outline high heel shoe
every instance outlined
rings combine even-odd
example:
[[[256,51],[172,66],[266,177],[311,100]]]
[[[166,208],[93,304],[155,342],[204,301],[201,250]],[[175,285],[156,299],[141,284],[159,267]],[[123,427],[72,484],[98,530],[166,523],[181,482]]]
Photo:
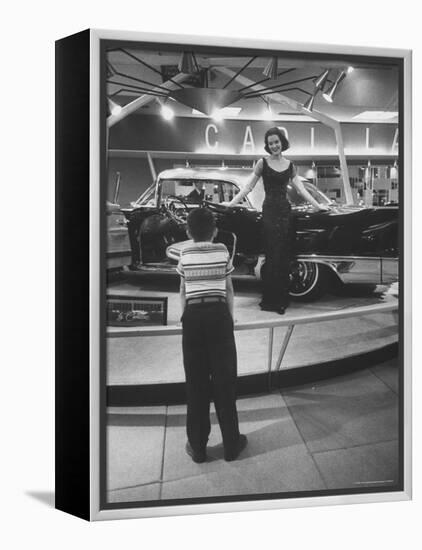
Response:
[[[277,307],[270,304],[265,304],[267,303],[260,302],[259,305],[262,311],[276,311]]]
[[[259,304],[262,311],[266,311],[275,312],[281,315],[285,314],[286,306],[280,306],[269,304],[267,304],[261,301]]]

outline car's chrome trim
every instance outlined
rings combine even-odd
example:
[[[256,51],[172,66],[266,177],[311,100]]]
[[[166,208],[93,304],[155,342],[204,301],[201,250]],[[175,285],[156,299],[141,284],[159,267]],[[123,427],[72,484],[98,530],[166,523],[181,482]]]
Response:
[[[304,261],[312,262],[325,265],[332,270],[343,283],[389,284],[398,280],[398,258],[367,257],[363,256],[347,256],[299,255],[296,259]]]
[[[399,266],[397,258],[381,258],[381,264],[382,284],[391,284],[398,281],[399,277],[398,272]]]
[[[298,255],[295,260],[310,262],[325,265],[344,283],[381,284],[390,284],[398,280],[398,258],[373,257],[359,256],[342,256],[312,255]],[[171,260],[178,261],[179,257],[179,247],[172,245],[168,247],[166,254]],[[255,277],[259,280],[262,266],[265,260],[264,256],[260,255],[254,268]]]

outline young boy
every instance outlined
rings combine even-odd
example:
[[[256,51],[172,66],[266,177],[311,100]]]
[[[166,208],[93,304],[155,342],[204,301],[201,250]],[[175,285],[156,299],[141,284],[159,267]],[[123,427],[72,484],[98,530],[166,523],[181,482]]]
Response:
[[[217,233],[213,214],[205,208],[197,208],[189,214],[187,221],[187,234],[194,241],[186,245],[182,249],[177,270],[181,277],[180,292],[183,313],[182,317],[183,335],[182,341],[187,393],[187,436],[186,451],[194,462],[200,463],[206,460],[206,447],[211,427],[209,415],[210,401],[213,398],[224,444],[224,457],[226,461],[235,460],[247,444],[247,437],[239,433],[236,398],[237,361],[233,327],[233,288],[230,274],[233,270],[228,251],[224,244],[212,242]]]

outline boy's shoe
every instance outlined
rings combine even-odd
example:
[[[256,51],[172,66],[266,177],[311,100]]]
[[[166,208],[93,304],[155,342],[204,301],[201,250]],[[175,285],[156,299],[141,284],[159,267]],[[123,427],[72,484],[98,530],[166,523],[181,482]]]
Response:
[[[198,452],[194,451],[189,442],[186,442],[185,448],[186,452],[192,459],[195,463],[201,463],[205,462],[207,458],[205,450],[200,452]]]
[[[224,456],[225,461],[232,461],[236,459],[237,459],[240,454],[245,448],[247,445],[248,441],[246,435],[240,434],[238,442],[237,447],[235,451],[231,453],[225,453]]]

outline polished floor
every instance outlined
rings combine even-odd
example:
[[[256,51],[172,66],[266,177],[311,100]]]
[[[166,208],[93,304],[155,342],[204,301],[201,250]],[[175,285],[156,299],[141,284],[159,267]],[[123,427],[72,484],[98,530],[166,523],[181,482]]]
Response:
[[[110,503],[247,495],[251,496],[278,493],[343,489],[388,488],[397,484],[399,473],[399,377],[398,360],[394,359],[364,370],[312,384],[274,391],[273,393],[238,399],[238,408],[241,431],[247,435],[249,444],[238,460],[228,463],[224,461],[220,434],[214,412],[212,416],[212,430],[208,447],[208,462],[196,465],[185,452],[185,405],[127,408],[117,407],[107,409],[107,498]]]

